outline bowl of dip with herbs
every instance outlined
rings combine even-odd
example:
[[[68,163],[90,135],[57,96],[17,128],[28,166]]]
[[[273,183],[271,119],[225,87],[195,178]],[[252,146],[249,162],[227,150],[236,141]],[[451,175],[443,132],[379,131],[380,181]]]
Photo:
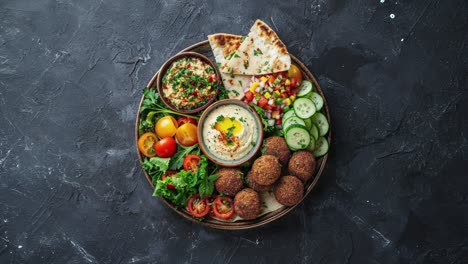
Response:
[[[193,113],[200,112],[211,104],[216,98],[220,82],[219,73],[214,63],[208,58],[201,54],[193,52],[183,52],[174,56],[164,63],[158,75],[157,88],[163,102],[172,110],[183,113]]]

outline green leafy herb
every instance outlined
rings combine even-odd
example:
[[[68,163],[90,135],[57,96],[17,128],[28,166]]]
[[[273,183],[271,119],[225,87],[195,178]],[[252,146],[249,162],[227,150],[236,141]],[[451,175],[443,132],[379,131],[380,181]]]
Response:
[[[261,55],[263,54],[261,50],[259,49],[255,50],[254,51],[254,56]]]
[[[246,36],[242,36],[241,41],[242,43],[246,38]]]
[[[175,170],[180,170],[183,164],[183,161],[186,155],[190,154],[190,153],[199,155],[200,153],[200,149],[198,148],[199,144],[195,144],[195,145],[187,147],[180,145],[178,145],[178,150],[171,159],[170,165],[170,169]]]
[[[161,177],[161,175],[165,173],[169,167],[170,159],[171,158],[164,158],[155,157],[151,158],[145,158],[142,163],[142,166],[145,171],[151,176],[153,184],[155,184],[157,180]]]
[[[219,115],[218,117],[217,115],[216,121],[219,122],[223,121],[224,120],[224,116],[223,115]]]

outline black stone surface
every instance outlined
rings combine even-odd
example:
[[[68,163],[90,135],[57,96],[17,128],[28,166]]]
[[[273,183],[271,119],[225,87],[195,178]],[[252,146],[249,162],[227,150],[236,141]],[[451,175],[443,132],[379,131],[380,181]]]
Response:
[[[127,1],[91,0],[75,1],[29,0],[2,0],[0,4],[0,263],[468,263],[468,2],[464,0],[443,1],[429,0],[403,1],[358,0],[269,1]],[[208,34],[219,32],[246,34],[256,18],[264,20],[279,34],[291,53],[301,58],[319,79],[331,109],[333,140],[327,167],[317,187],[298,208],[279,220],[258,229],[232,232],[209,229],[183,219],[153,196],[136,156],[133,131],[137,108],[143,88],[164,60],[190,44],[204,40]]]

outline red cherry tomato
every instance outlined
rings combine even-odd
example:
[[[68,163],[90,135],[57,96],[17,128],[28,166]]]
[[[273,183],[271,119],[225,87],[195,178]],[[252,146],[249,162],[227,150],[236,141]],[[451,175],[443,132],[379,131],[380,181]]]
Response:
[[[168,158],[172,156],[176,152],[177,148],[177,144],[173,137],[165,137],[156,143],[154,146],[155,151],[158,156],[164,158]]]
[[[223,219],[229,219],[234,213],[234,209],[233,202],[232,198],[225,196],[217,196],[214,201],[212,206],[212,210],[215,217]]]
[[[197,194],[189,198],[189,200],[187,206],[187,210],[195,217],[203,217],[209,213],[210,209],[210,207],[209,202],[207,198],[202,198]]]
[[[193,173],[194,172],[199,168],[199,162],[201,159],[201,157],[197,155],[193,154],[189,154],[184,158],[183,165],[184,170],[189,171],[190,169]]]
[[[180,117],[177,121],[179,127],[184,124],[189,123],[196,125],[197,125],[197,121],[195,119],[187,117]]]

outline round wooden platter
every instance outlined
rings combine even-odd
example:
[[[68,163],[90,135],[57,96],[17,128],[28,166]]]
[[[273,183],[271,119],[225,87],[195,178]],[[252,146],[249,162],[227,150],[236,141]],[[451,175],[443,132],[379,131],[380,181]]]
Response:
[[[270,212],[252,220],[244,220],[232,222],[225,222],[210,218],[200,221],[193,218],[186,210],[176,209],[172,203],[164,198],[161,198],[164,203],[180,215],[189,220],[199,224],[214,228],[226,230],[238,230],[254,228],[267,224],[283,216],[295,208],[297,205],[290,207],[283,207],[275,211]],[[314,85],[315,89],[324,99],[324,106],[322,110],[327,117],[330,123],[330,118],[329,109],[323,92],[319,84],[314,76],[301,61],[291,54],[292,63],[296,64],[301,70],[303,74],[303,78],[311,81]],[[304,197],[301,201],[311,192],[316,185],[322,174],[327,161],[328,153],[326,155],[318,159],[317,162],[316,170],[312,179],[305,183],[305,190]],[[208,40],[194,44],[179,52],[191,51],[203,54],[214,61],[214,59]],[[139,138],[138,130],[140,118],[140,110],[144,98],[142,96],[137,113],[135,131],[135,145],[137,146],[138,136]],[[147,85],[147,86],[156,90],[156,82],[159,71],[157,71]],[[154,189],[151,177],[144,171],[145,176],[151,187]],[[138,159],[142,162],[143,158],[137,147],[137,150]],[[331,124],[330,124],[330,130],[328,133],[328,142],[331,143]]]

